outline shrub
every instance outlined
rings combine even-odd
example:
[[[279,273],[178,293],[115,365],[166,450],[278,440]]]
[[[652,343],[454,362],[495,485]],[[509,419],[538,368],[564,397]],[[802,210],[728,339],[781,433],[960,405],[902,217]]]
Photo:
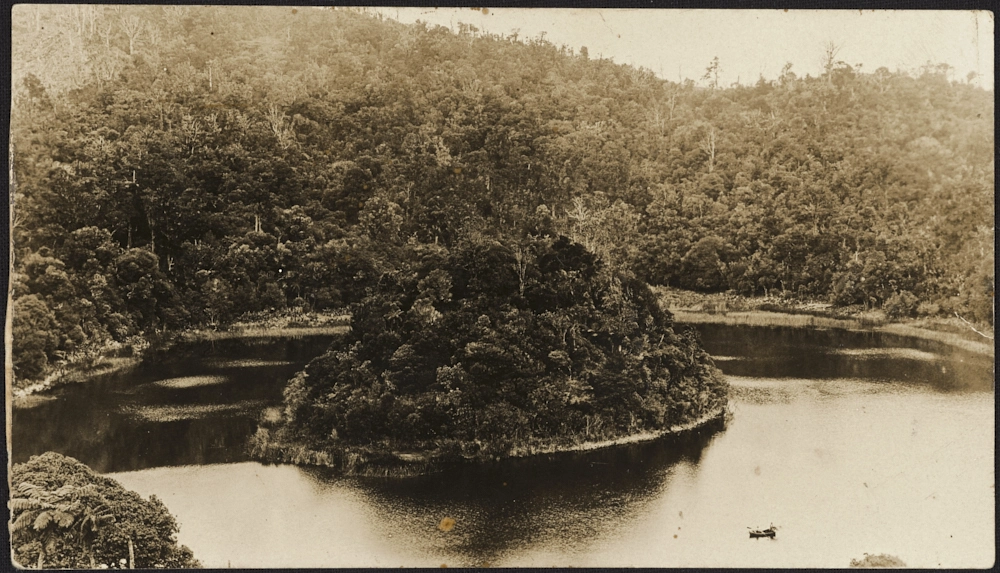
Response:
[[[936,316],[941,312],[941,308],[938,304],[931,302],[921,302],[918,306],[916,311],[918,316]]]
[[[916,296],[908,291],[904,290],[890,296],[886,301],[883,309],[890,318],[898,318],[911,317],[915,315],[917,311],[919,302]]]
[[[22,567],[38,563],[41,554],[46,568],[80,568],[103,564],[114,566],[129,555],[129,539],[132,543],[136,568],[188,568],[201,566],[188,548],[177,544],[175,537],[178,527],[175,519],[154,495],[145,501],[137,493],[127,490],[114,480],[97,474],[77,460],[51,452],[30,458],[29,462],[13,465],[10,477],[12,488],[12,526],[11,546],[13,560]],[[58,527],[47,527],[48,521],[28,512],[44,513],[47,504],[50,516]],[[19,520],[33,522],[25,527],[17,526]],[[93,516],[106,516],[102,520]]]

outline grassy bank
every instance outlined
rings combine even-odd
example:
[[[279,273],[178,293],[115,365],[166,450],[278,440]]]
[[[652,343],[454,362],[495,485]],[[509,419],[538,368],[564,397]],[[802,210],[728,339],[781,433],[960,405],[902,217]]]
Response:
[[[678,323],[696,324],[701,323],[756,326],[779,326],[801,328],[835,328],[858,331],[881,332],[943,343],[971,352],[991,356],[995,353],[993,330],[981,325],[973,327],[959,318],[937,316],[891,320],[880,310],[867,310],[860,307],[835,307],[827,303],[796,301],[774,297],[751,298],[724,294],[704,294],[658,287],[654,289],[664,306],[670,310]]]
[[[68,356],[65,360],[50,367],[43,378],[36,380],[14,380],[9,375],[7,384],[14,407],[27,407],[38,402],[29,398],[66,384],[84,382],[95,377],[126,370],[139,364],[150,343],[142,337],[133,337],[129,343],[124,344],[116,342],[91,347]]]
[[[259,427],[249,444],[251,456],[268,463],[285,463],[329,467],[349,475],[376,477],[403,477],[433,473],[451,465],[495,461],[506,458],[520,458],[537,455],[591,451],[614,446],[652,441],[671,435],[677,435],[714,424],[724,424],[728,416],[729,408],[718,408],[692,421],[659,430],[598,439],[588,439],[580,436],[565,438],[559,442],[534,442],[510,447],[502,453],[461,455],[462,444],[450,443],[431,451],[421,452],[408,452],[394,451],[390,448],[368,447],[350,447],[332,451],[316,450],[297,442],[281,440],[271,428]],[[265,412],[264,419],[274,414]]]
[[[12,380],[8,376],[8,386],[14,407],[27,407],[39,401],[30,397],[67,384],[85,382],[96,377],[127,370],[138,365],[153,352],[161,352],[178,342],[192,342],[247,338],[291,338],[341,333],[350,326],[350,316],[342,312],[310,313],[286,310],[278,312],[249,314],[230,324],[207,328],[195,328],[173,332],[162,332],[151,335],[135,336],[123,343],[114,341],[101,345],[93,345],[76,353],[67,356],[65,360],[51,366],[43,378],[36,380]]]
[[[184,341],[209,341],[239,338],[268,338],[277,337],[286,338],[291,337],[334,334],[342,332],[350,325],[350,315],[344,312],[310,313],[284,311],[282,312],[252,313],[245,315],[238,320],[223,327],[189,329],[179,333],[179,338]]]
[[[232,339],[257,338],[295,338],[308,336],[329,335],[345,332],[349,325],[343,324],[332,324],[325,326],[301,327],[270,327],[266,326],[250,327],[234,330],[201,330],[185,331],[177,335],[179,339],[186,342],[213,341]]]

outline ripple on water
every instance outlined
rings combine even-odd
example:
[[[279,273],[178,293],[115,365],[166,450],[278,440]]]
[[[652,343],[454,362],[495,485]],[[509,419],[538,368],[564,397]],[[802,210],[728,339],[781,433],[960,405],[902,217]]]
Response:
[[[830,349],[828,352],[832,354],[842,355],[866,359],[883,359],[887,358],[906,359],[924,361],[932,361],[942,358],[938,355],[933,353],[910,348],[843,348],[841,349]]]
[[[29,394],[30,395],[19,396],[15,396],[12,402],[13,407],[20,409],[24,409],[33,408],[57,399],[56,396],[47,395]]]
[[[152,384],[158,386],[172,388],[186,388],[222,384],[228,382],[228,376],[194,376],[174,378],[167,379],[154,382]]]
[[[235,403],[225,404],[160,405],[138,406],[125,406],[120,410],[132,417],[154,422],[171,422],[175,421],[202,418],[224,414],[238,414],[254,408],[259,408],[264,404],[264,400],[246,400]]]
[[[772,378],[760,378],[736,376],[731,375],[726,377],[730,384],[730,396],[735,400],[755,404],[787,404],[796,399],[803,398],[821,399],[827,397],[864,394],[887,394],[905,392],[908,386],[900,382],[880,380],[852,378],[824,379]]]
[[[214,360],[208,363],[209,366],[216,368],[228,369],[231,368],[250,368],[269,367],[286,366],[294,363],[290,361],[251,359],[236,359],[234,360]]]
[[[794,394],[787,381],[772,379],[764,379],[734,376],[726,376],[730,384],[730,395],[733,400],[759,405],[777,403],[787,404],[791,402]]]

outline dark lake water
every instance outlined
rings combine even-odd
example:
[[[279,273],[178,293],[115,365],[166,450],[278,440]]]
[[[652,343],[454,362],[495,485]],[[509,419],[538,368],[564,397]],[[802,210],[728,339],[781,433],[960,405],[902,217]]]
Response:
[[[563,454],[453,469],[435,475],[401,479],[346,478],[321,469],[261,464],[248,460],[243,446],[263,408],[279,403],[285,380],[325,347],[328,339],[226,341],[179,348],[166,363],[63,389],[51,400],[13,412],[13,461],[50,449],[74,457],[144,495],[158,495],[182,523],[179,537],[207,567],[305,567],[439,565],[547,566],[842,567],[865,554],[889,553],[916,567],[989,567],[995,554],[993,359],[936,343],[883,334],[785,328],[698,325],[704,344],[732,383],[732,420],[684,436],[579,454]],[[750,540],[746,528],[778,525],[777,539]],[[436,527],[447,516],[457,523],[448,533]]]

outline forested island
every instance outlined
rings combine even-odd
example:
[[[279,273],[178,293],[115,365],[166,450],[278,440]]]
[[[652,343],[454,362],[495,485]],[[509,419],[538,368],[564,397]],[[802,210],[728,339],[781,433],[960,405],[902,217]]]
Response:
[[[409,244],[396,271],[384,274],[371,295],[352,307],[352,331],[293,379],[285,391],[283,411],[256,432],[251,445],[254,454],[267,460],[328,465],[352,472],[414,472],[433,468],[441,462],[469,459],[482,460],[574,448],[640,434],[655,435],[676,426],[721,417],[727,402],[727,384],[691,330],[675,334],[669,313],[661,309],[646,284],[610,269],[581,245],[566,238],[535,237],[505,243],[483,235],[462,240],[450,250],[439,245]]]

